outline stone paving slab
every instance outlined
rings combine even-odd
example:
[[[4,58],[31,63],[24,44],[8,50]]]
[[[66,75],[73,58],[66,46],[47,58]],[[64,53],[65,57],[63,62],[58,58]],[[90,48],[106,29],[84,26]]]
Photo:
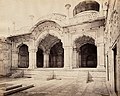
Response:
[[[30,89],[10,95],[11,96],[109,96],[108,90],[106,86],[106,84],[107,83],[98,81],[96,82],[91,82],[87,83],[77,82],[74,80],[54,80],[56,79],[52,80],[46,81],[30,79],[27,79],[23,80],[19,80],[10,82],[12,81],[8,82],[12,84],[15,84],[13,83],[19,84],[23,83],[24,80],[26,85],[31,83],[35,85],[36,86]]]

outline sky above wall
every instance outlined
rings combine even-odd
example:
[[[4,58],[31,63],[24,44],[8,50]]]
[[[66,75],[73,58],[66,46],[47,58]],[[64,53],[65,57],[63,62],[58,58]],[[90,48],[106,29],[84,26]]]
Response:
[[[14,33],[11,31],[14,29],[14,25],[15,25],[15,29],[19,29],[24,26],[28,26],[30,25],[32,20],[31,21],[31,16],[34,16],[33,21],[34,22],[36,21],[41,17],[51,13],[56,13],[65,14],[63,15],[67,14],[65,12],[66,8],[65,10],[65,4],[69,3],[71,1],[69,0],[0,0],[0,36],[6,36]]]

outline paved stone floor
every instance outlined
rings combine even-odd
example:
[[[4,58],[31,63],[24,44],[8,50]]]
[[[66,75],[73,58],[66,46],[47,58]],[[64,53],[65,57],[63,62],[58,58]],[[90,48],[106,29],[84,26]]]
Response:
[[[55,79],[47,81],[45,80],[36,80],[29,78],[31,79],[19,79],[7,82],[7,83],[16,84],[21,84],[25,85],[34,84],[35,86],[35,87],[28,89],[24,91],[20,92],[10,95],[11,96],[109,96],[108,90],[106,86],[106,84],[107,83],[98,81],[94,82],[84,83],[73,80],[57,80]]]

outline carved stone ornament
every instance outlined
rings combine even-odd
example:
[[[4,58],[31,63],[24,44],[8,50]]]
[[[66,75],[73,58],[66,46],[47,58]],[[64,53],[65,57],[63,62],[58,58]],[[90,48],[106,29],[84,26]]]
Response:
[[[91,37],[83,35],[83,36],[78,38],[75,42],[75,44],[78,52],[80,48],[80,47],[84,45],[85,44],[89,43],[90,44],[95,44],[95,40]]]

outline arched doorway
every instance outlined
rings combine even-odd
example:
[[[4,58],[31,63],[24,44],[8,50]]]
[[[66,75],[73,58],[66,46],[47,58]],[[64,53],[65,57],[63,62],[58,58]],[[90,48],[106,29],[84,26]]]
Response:
[[[18,67],[21,68],[28,68],[29,66],[29,57],[28,46],[24,44],[23,45],[19,47],[19,51],[18,56],[19,60],[18,58]]]
[[[43,50],[39,48],[38,47],[37,56],[37,68],[42,68],[43,66],[43,59],[44,61]]]
[[[58,42],[60,43],[57,43],[52,47],[50,51],[49,62],[49,67],[54,68],[60,68],[64,67],[64,50],[62,46],[62,42]]]
[[[81,67],[92,68],[96,68],[97,66],[97,47],[95,45],[91,44],[87,44],[89,43],[86,44],[80,47],[81,63]]]

